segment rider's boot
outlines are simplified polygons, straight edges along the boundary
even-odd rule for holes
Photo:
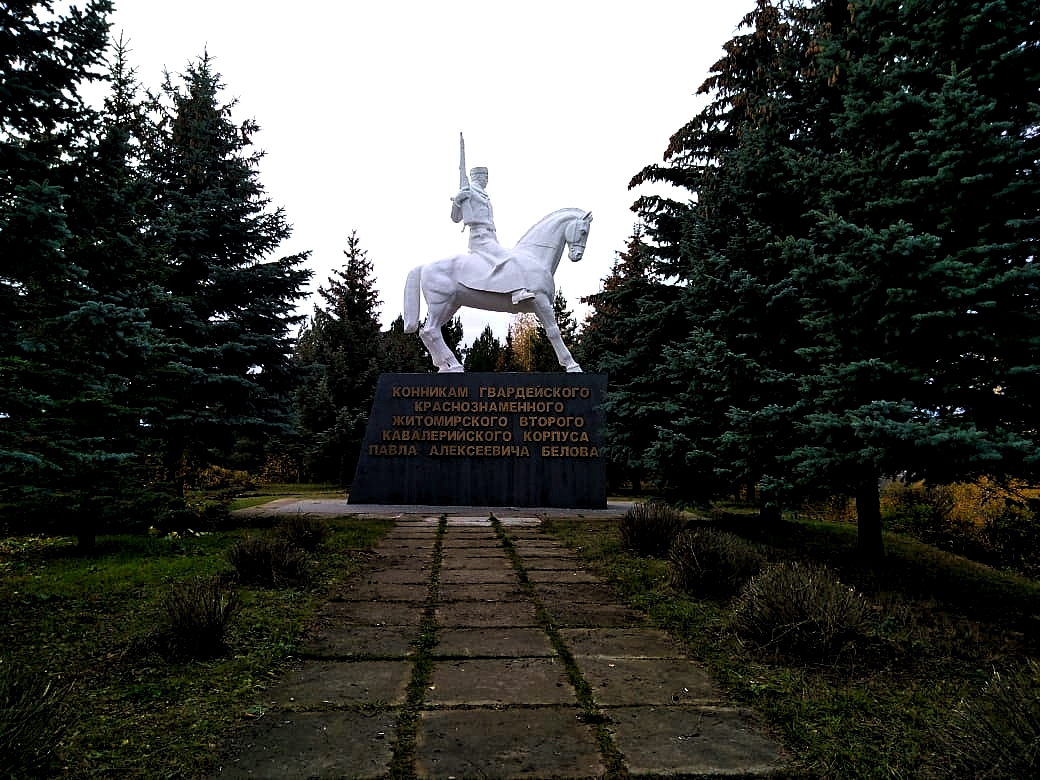
[[[526,288],[522,288],[512,292],[512,303],[517,304],[525,300],[530,300],[535,297],[533,292]]]

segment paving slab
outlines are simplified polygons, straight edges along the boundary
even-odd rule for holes
[[[446,628],[438,631],[438,642],[433,651],[434,657],[508,657],[513,658],[548,657],[556,654],[546,634],[542,629],[535,627],[522,628],[518,627],[497,628]]]
[[[514,577],[515,584],[498,583],[464,584],[441,583],[439,589],[439,602],[458,601],[471,601],[502,602],[517,601],[527,599],[526,595],[519,585],[519,581]]]
[[[416,765],[420,777],[441,778],[581,778],[601,776],[605,771],[591,729],[577,720],[577,709],[528,709],[518,708],[505,710],[423,711],[418,728]]]
[[[267,691],[269,701],[283,710],[310,710],[335,707],[341,708],[364,705],[400,706],[405,703],[407,686],[411,678],[412,668],[411,663],[403,660],[381,661],[307,661],[291,672],[281,681]]]
[[[448,552],[458,550],[462,550],[474,553],[478,550],[485,549],[490,549],[500,552],[504,549],[498,540],[487,539],[475,540],[471,541],[447,538],[442,541],[442,552]]]
[[[680,645],[665,632],[649,627],[638,628],[561,628],[558,632],[575,657],[588,656],[601,656],[615,658],[683,658],[685,654]]]
[[[705,670],[693,661],[681,659],[624,659],[587,656],[576,660],[584,678],[591,686],[596,703],[602,707],[633,705],[714,704],[720,701],[719,691]]]
[[[370,570],[357,579],[359,584],[375,585],[380,586],[385,584],[398,585],[402,584],[425,585],[429,582],[432,576],[432,571],[422,568],[390,567],[392,568]]]
[[[575,705],[577,702],[562,662],[555,658],[529,658],[517,659],[504,658],[500,659],[445,660],[434,661],[430,685],[425,696],[426,705],[456,706],[463,705],[489,706],[510,705],[551,705],[558,704]]]
[[[425,602],[429,589],[427,584],[391,584],[355,583],[349,588],[340,592],[338,597],[343,600],[366,601],[378,600],[416,602]]]
[[[561,601],[554,601],[546,606],[554,625],[560,628],[593,627],[632,627],[644,625],[646,621],[642,614],[615,603],[604,604]]]
[[[440,604],[435,611],[435,618],[438,625],[444,627],[531,627],[537,625],[534,607],[529,600],[506,602],[457,601]]]
[[[422,615],[423,605],[415,602],[358,601],[333,601],[326,604],[318,613],[318,621],[324,621],[346,623],[353,623],[370,626],[418,626]]]
[[[500,545],[475,547],[477,546],[462,545],[454,547],[444,546],[442,550],[443,561],[452,556],[477,559],[481,558],[504,559],[506,555]]]
[[[415,649],[410,644],[416,637],[417,632],[415,626],[371,626],[335,623],[327,626],[317,626],[302,643],[300,652],[303,656],[331,658],[349,658],[368,657],[381,658],[404,657],[412,655]]]
[[[222,778],[264,780],[285,780],[289,778],[305,778],[319,780],[330,778],[381,778],[386,776],[392,756],[396,713],[392,711],[365,713],[346,711],[280,714],[270,713],[259,721],[239,731],[232,739],[233,745],[230,756],[222,765],[218,776]]]
[[[569,549],[557,541],[550,537],[522,537],[520,538],[510,537],[512,543],[515,548],[519,550],[561,549]]]
[[[615,742],[624,755],[630,772],[635,775],[645,774],[718,775],[767,775],[780,767],[782,759],[780,746],[765,735],[762,726],[745,710],[716,707],[633,707],[610,710]]]
[[[519,582],[518,577],[514,570],[505,567],[498,569],[460,569],[442,570],[440,574],[440,587],[457,585],[496,584],[511,584]]]
[[[500,551],[493,555],[477,556],[465,555],[460,552],[448,553],[443,556],[441,566],[442,576],[445,571],[452,570],[507,570],[512,572],[511,564],[505,554]]]

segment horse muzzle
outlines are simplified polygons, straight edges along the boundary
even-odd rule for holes
[[[584,247],[572,246],[569,252],[569,258],[572,262],[576,262],[581,260],[583,256],[584,251]]]

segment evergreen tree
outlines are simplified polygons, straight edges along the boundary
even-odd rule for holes
[[[348,484],[352,481],[379,375],[385,366],[384,340],[378,317],[379,298],[375,286],[374,267],[354,230],[347,239],[346,260],[342,269],[334,270],[326,285],[317,290],[325,305],[317,305],[309,324],[300,334],[296,355],[302,365],[312,367],[310,375],[297,394],[298,425],[307,443],[307,469],[313,479]]]
[[[388,330],[383,333],[384,371],[390,373],[431,373],[434,368],[428,353],[417,333],[405,333],[403,315],[398,315]]]
[[[662,347],[686,326],[676,303],[676,287],[663,282],[653,269],[658,250],[645,243],[643,229],[636,227],[625,252],[619,254],[608,277],[603,282],[603,289],[585,300],[592,308],[582,335],[582,351],[585,369],[608,374],[609,380],[606,403],[608,475],[614,484],[630,479],[636,491],[654,466],[649,457],[649,449],[658,436],[657,430],[675,414],[669,406],[669,394],[656,386],[655,371],[660,364]]]
[[[467,351],[464,366],[466,372],[491,372],[495,371],[502,352],[502,345],[494,334],[490,325],[486,325],[484,329]]]
[[[791,245],[814,339],[802,387],[814,404],[802,422],[808,441],[794,452],[800,472],[820,475],[857,496],[863,551],[876,556],[881,550],[878,478],[898,472],[943,482],[980,473],[1033,475],[1040,460],[1034,403],[1040,354],[1036,301],[1038,274],[1033,258],[1038,235],[1038,108],[1023,97],[1040,89],[1040,43],[1035,25],[1038,2],[1017,3],[933,2],[898,3],[891,0],[862,7],[820,54],[834,72],[842,68],[843,101],[830,117],[841,155],[814,161],[808,171],[828,193],[828,205],[807,241]]]
[[[686,474],[715,492],[734,479],[765,486],[773,506],[818,490],[856,495],[862,548],[869,557],[881,552],[877,481],[885,474],[906,473],[942,480],[981,472],[1029,474],[1038,462],[1032,396],[1037,372],[1035,273],[1037,103],[1022,98],[1037,93],[1036,1],[1022,5],[932,1],[775,3],[759,0],[702,89],[713,96],[706,109],[672,138],[664,166],[649,166],[634,181],[666,181],[689,189],[697,196],[688,204],[649,198],[638,202],[656,245],[656,270],[676,285],[654,291],[646,309],[663,319],[670,310],[682,313],[677,328],[659,342],[663,359],[650,369],[654,386],[635,387],[632,406],[671,411],[656,422],[657,438],[642,450],[645,461],[666,473]]]
[[[142,118],[135,72],[128,64],[128,50],[122,39],[115,44],[109,76],[111,87],[98,123],[97,137],[78,172],[66,206],[71,237],[65,252],[80,270],[84,298],[63,317],[62,367],[67,374],[91,377],[89,392],[70,400],[64,411],[68,425],[85,439],[104,444],[106,457],[80,462],[80,469],[65,468],[63,493],[75,502],[77,531],[82,545],[92,543],[94,530],[116,522],[151,520],[156,506],[145,470],[146,438],[140,422],[144,413],[133,391],[154,367],[152,347],[161,337],[148,322],[147,308],[161,292],[154,282],[160,264],[142,235],[152,195],[150,181],[142,172],[138,145]]]
[[[36,511],[36,517],[71,514],[74,522],[86,513],[82,503],[94,475],[127,458],[126,443],[118,436],[107,436],[104,421],[116,414],[120,380],[105,373],[115,362],[104,360],[109,350],[119,351],[134,340],[134,316],[123,307],[98,300],[75,251],[75,225],[68,214],[81,178],[90,171],[97,149],[96,114],[85,106],[78,91],[83,84],[100,78],[111,3],[100,0],[56,14],[50,2],[16,2],[6,3],[0,46],[0,257],[4,258],[0,278],[0,501],[13,509],[7,515]],[[94,535],[84,532],[84,542]],[[88,419],[97,413],[103,420]]]
[[[151,238],[161,248],[163,263],[159,279],[163,294],[149,310],[150,320],[163,336],[156,348],[162,368],[150,373],[141,404],[148,410],[144,416],[167,482],[179,496],[196,466],[225,461],[240,437],[261,439],[289,430],[290,400],[298,379],[291,360],[291,330],[303,319],[292,312],[310,272],[299,268],[307,253],[267,260],[292,231],[281,208],[272,210],[256,170],[263,153],[247,149],[259,127],[252,119],[237,125],[230,119],[235,103],[220,103],[223,86],[208,53],[189,65],[177,84],[168,74],[159,95],[150,99],[154,134],[146,140],[147,168],[155,187],[156,218],[151,222]]]

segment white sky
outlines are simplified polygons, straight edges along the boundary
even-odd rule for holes
[[[284,207],[294,235],[278,255],[311,250],[312,290],[342,264],[347,235],[355,229],[374,266],[385,329],[400,312],[404,278],[411,267],[466,250],[466,237],[450,219],[450,198],[458,189],[458,132],[466,134],[467,167],[486,165],[500,243],[511,247],[533,223],[556,208],[579,207],[595,213],[587,251],[581,263],[562,262],[556,278],[581,321],[580,297],[597,291],[637,220],[630,207],[639,193],[627,190],[629,179],[645,165],[659,161],[671,135],[697,112],[704,98],[695,94],[753,0],[648,0],[609,3],[572,0],[430,2],[426,0],[297,0],[293,4],[242,0],[116,0],[111,34],[129,39],[130,59],[142,84],[157,90],[165,68],[176,74],[207,48],[226,86],[225,97],[240,99],[233,120],[256,119],[261,129],[253,141],[267,153],[259,177],[274,205]],[[463,310],[464,343],[471,343],[486,322],[503,336],[508,316]]]

